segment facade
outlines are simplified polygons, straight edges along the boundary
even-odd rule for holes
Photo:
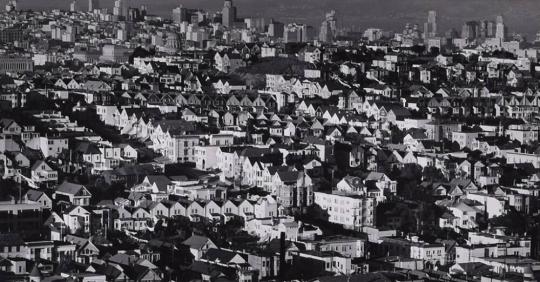
[[[359,32],[352,17],[341,20],[331,6],[319,19],[301,18],[318,5],[247,1],[256,11],[239,15],[233,1],[225,0],[218,12],[197,7],[171,7],[169,20],[156,10],[159,0],[135,8],[131,0],[111,0],[111,7],[101,9],[97,0],[74,1],[50,11],[46,0],[38,11],[17,9],[17,0],[8,0],[0,26],[0,281],[246,281],[420,281],[424,280],[481,281],[535,281],[539,275],[540,151],[539,128],[540,94],[539,37],[533,42],[508,27],[502,16],[485,20],[469,19],[443,34],[437,18],[448,18],[447,5],[467,5],[477,10],[495,10],[501,6],[463,1],[442,5],[439,11],[429,11],[422,26],[403,22],[404,29],[393,32],[374,26]],[[503,6],[533,27],[534,20],[522,4],[511,1]],[[370,19],[376,19],[381,3],[372,3]],[[281,22],[264,20],[277,8]],[[317,34],[307,22],[319,21]],[[427,8],[406,3],[398,8]]]
[[[357,230],[364,226],[373,226],[375,223],[374,211],[375,205],[373,198],[359,196],[352,194],[338,192],[330,193],[314,192],[314,203],[320,207],[324,211],[328,214],[328,221],[334,223],[343,225],[344,227]]]
[[[222,12],[222,25],[228,28],[232,28],[233,27],[236,20],[236,12],[237,14],[236,8],[233,4],[232,0],[227,0],[224,2],[224,6]]]
[[[29,71],[33,71],[34,64],[32,59],[30,58],[13,57],[5,56],[0,56],[0,73],[23,72]]]

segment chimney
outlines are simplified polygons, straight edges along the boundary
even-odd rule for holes
[[[285,254],[286,250],[285,245],[285,232],[281,232],[280,235],[280,252],[279,261],[280,265],[279,270],[279,281],[285,281]]]

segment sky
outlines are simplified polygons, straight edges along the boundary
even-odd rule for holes
[[[233,0],[240,17],[251,15],[272,18],[285,22],[297,22],[310,24],[318,27],[326,12],[332,9],[336,10],[341,26],[353,27],[360,30],[370,27],[378,27],[388,30],[401,31],[406,23],[417,23],[421,28],[426,20],[428,10],[437,10],[439,30],[443,32],[452,27],[459,30],[463,22],[470,20],[490,19],[495,20],[496,15],[503,15],[510,31],[527,34],[530,39],[540,30],[540,0]],[[201,8],[210,11],[220,10],[223,4],[223,0],[127,0],[132,2],[131,6],[147,5],[150,13],[165,16],[169,16],[173,8],[181,4],[188,8]],[[71,0],[19,0],[19,7],[25,9],[67,8]],[[100,6],[105,7],[111,7],[114,0],[100,0]],[[87,0],[78,0],[86,5]]]

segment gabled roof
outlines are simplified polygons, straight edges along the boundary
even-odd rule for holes
[[[16,125],[16,123],[13,119],[3,118],[1,119],[0,120],[0,128],[6,128],[15,123]]]
[[[297,171],[278,171],[277,173],[281,181],[285,182],[283,183],[288,183],[295,182],[298,180],[298,176],[299,172]]]
[[[213,243],[209,238],[202,236],[196,235],[192,235],[191,237],[182,242],[182,244],[188,246],[193,249],[200,249],[204,246],[209,242]]]
[[[88,191],[83,185],[71,183],[66,181],[57,187],[56,192],[58,192],[66,194],[76,195],[82,190],[86,190],[88,193]]]
[[[101,152],[98,147],[97,144],[89,142],[80,142],[74,150],[83,154],[101,154]]]
[[[44,195],[47,195],[43,192],[38,190],[33,189],[29,189],[26,193],[26,197],[31,201],[36,201]]]
[[[228,263],[234,258],[239,255],[238,254],[232,251],[214,248],[210,248],[212,249],[208,249],[203,258],[210,261],[218,261],[221,263]]]
[[[0,247],[7,246],[13,246],[24,245],[25,243],[21,236],[17,233],[0,233]]]
[[[38,160],[32,165],[31,170],[35,170],[39,168],[42,164],[45,164],[47,169],[50,169],[50,166],[43,160]]]
[[[385,174],[384,173],[376,172],[370,172],[367,176],[365,180],[366,181],[378,181],[384,179]]]
[[[167,176],[163,175],[148,175],[147,177],[150,183],[152,184],[156,184],[157,187],[159,191],[167,191],[167,187],[171,182],[171,181]]]

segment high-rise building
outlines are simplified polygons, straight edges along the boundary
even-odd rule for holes
[[[75,0],[71,2],[70,5],[70,12],[76,12],[78,8],[77,6],[78,6],[77,0]]]
[[[326,19],[322,22],[320,31],[319,36],[319,40],[325,42],[332,42],[335,37],[337,32],[337,28],[336,13],[333,9],[331,12],[326,14]]]
[[[131,7],[128,9],[127,20],[133,22],[138,21],[142,19],[141,12],[139,9],[140,8],[131,8]]]
[[[11,56],[3,55],[5,56],[0,56],[0,73],[13,72],[20,72],[33,71],[33,61],[31,58]]]
[[[15,11],[17,8],[17,0],[12,0],[8,1],[5,7],[6,12],[8,12]]]
[[[187,9],[180,5],[180,6],[172,10],[172,18],[174,23],[181,23],[185,21],[188,21]]]
[[[300,26],[301,30],[301,42],[308,42],[314,39],[316,35],[314,27],[307,25],[303,24]]]
[[[480,26],[479,22],[475,21],[467,21],[462,27],[461,37],[465,39],[476,39],[478,36],[480,32]]]
[[[278,22],[273,19],[272,18],[268,27],[268,36],[272,37],[276,37],[278,38],[283,36],[284,32],[284,24],[280,22]]]
[[[113,15],[122,17],[126,17],[127,15],[128,7],[125,2],[124,0],[116,0],[114,3],[113,11]]]
[[[236,13],[237,11],[235,6],[233,6],[232,0],[225,0],[224,5],[222,12],[222,25],[229,28],[232,28],[236,19]]]
[[[313,27],[308,25],[302,24],[291,23],[284,27],[283,38],[285,43],[297,43],[308,42],[314,38],[314,31]]]
[[[327,21],[323,21],[323,22],[321,25],[320,31],[319,34],[319,40],[323,42],[332,42],[332,40],[334,36],[330,27],[330,26]]]
[[[368,41],[376,41],[382,38],[383,32],[381,29],[375,28],[369,28],[364,31],[363,36],[364,37],[368,39]]]
[[[12,28],[8,28],[6,29],[1,29],[0,32],[0,43],[5,43],[18,41],[22,41],[24,38],[24,32],[22,29]]]
[[[492,38],[495,37],[496,31],[496,23],[493,21],[487,21],[487,36],[488,38]]]
[[[244,23],[246,24],[247,29],[253,30],[259,33],[261,33],[265,31],[265,19],[261,17],[249,17],[244,19]]]
[[[504,25],[504,20],[502,16],[497,16],[496,23],[496,28],[495,37],[499,39],[503,40],[506,38],[506,34],[507,30],[505,24]]]
[[[429,38],[436,37],[437,35],[437,22],[436,18],[437,16],[435,11],[429,11],[427,21],[428,22],[424,23],[424,38],[428,39]]]
[[[88,0],[88,10],[89,12],[93,12],[93,10],[98,9],[99,9],[99,3],[98,1],[100,0]]]

